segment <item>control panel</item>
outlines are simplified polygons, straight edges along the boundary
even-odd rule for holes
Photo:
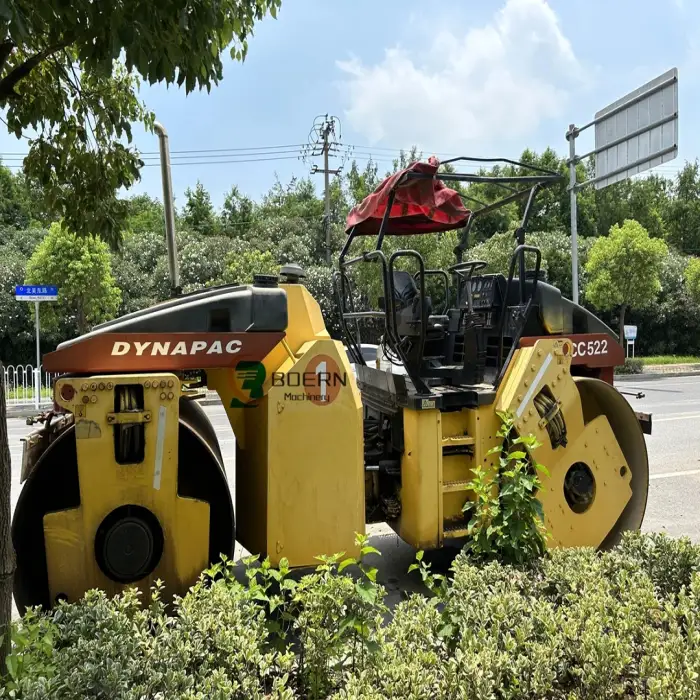
[[[489,309],[493,307],[496,301],[495,297],[497,288],[495,276],[480,276],[470,279],[471,286],[472,302],[474,310],[480,310]]]

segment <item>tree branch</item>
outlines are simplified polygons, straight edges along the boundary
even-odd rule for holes
[[[12,51],[16,46],[10,39],[0,44],[0,75],[4,69],[7,60]]]
[[[69,45],[71,41],[65,41],[58,44],[46,48],[32,56],[9,72],[0,82],[0,100],[4,100],[18,96],[14,89],[15,85],[23,78],[27,76],[32,70],[44,60]]]

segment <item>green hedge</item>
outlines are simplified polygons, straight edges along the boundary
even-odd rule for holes
[[[624,365],[615,368],[615,374],[639,374],[643,373],[643,369],[644,363],[641,358],[631,358],[629,357],[625,359]]]
[[[14,651],[10,659],[12,679],[0,696],[22,698],[188,699],[193,698],[322,698],[376,700],[387,698],[506,699],[700,698],[700,548],[686,540],[632,534],[615,550],[601,554],[588,549],[558,550],[527,565],[476,564],[463,553],[455,559],[447,584],[431,586],[438,595],[415,595],[397,605],[389,621],[375,569],[365,562],[374,552],[365,542],[362,570],[339,556],[325,558],[316,572],[293,581],[286,572],[249,564],[246,583],[237,582],[230,561],[211,571],[168,614],[159,600],[143,610],[134,592],[109,599],[95,591],[76,604],[63,605],[51,616],[30,614],[14,626]],[[429,584],[437,583],[423,561],[419,569]]]

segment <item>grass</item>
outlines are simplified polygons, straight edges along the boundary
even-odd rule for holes
[[[700,357],[696,356],[674,355],[664,355],[660,356],[642,357],[637,358],[645,365],[657,365],[680,364],[700,363]]]
[[[6,396],[8,400],[14,400],[21,399],[30,400],[34,398],[34,389],[31,387],[15,387],[17,388],[6,389]],[[52,395],[52,391],[47,388],[42,388],[41,393],[41,398],[50,399]]]

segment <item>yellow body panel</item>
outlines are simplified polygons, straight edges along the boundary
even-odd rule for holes
[[[551,536],[549,542],[550,546],[599,546],[612,529],[631,497],[630,481],[632,473],[606,417],[602,415],[585,424],[580,395],[570,371],[571,357],[571,343],[565,340],[542,340],[536,342],[534,346],[518,350],[511,369],[504,381],[496,403],[497,410],[511,412],[515,419],[515,426],[520,434],[534,434],[541,445],[534,452],[535,459],[547,467],[550,477],[541,477],[542,487],[538,496],[543,505],[546,526]],[[569,468],[578,461],[588,465],[595,477],[596,485],[595,497],[590,507],[583,513],[576,513],[569,507],[564,495],[564,479]],[[553,449],[544,423],[541,419],[534,404],[534,398],[546,385],[558,401],[567,427],[568,444]]]
[[[401,513],[398,524],[398,534],[406,541],[419,548],[432,548],[437,546],[440,538],[439,510],[440,506],[440,470],[441,464],[440,429],[441,413],[435,409],[425,410],[413,410],[405,409],[403,413],[404,433],[404,451],[401,461]]]
[[[313,565],[317,555],[336,551],[355,552],[354,535],[365,531],[362,406],[360,396],[342,343],[332,340],[326,331],[319,305],[302,285],[282,285],[287,294],[289,323],[284,343],[274,349],[264,360],[265,371],[264,396],[241,407],[231,407],[231,401],[243,393],[234,372],[222,370],[208,373],[208,385],[221,396],[236,437],[236,497],[237,539],[249,551],[269,556],[274,564],[285,556],[292,566]],[[322,356],[335,363],[337,394],[326,406],[307,399],[316,389],[303,386],[303,380],[316,372],[312,366]]]
[[[401,516],[394,526],[402,538],[415,547],[432,548],[442,546],[445,539],[467,536],[467,525],[463,513],[464,503],[473,496],[467,487],[477,463],[496,477],[499,455],[487,453],[502,440],[496,435],[502,423],[497,412],[512,413],[516,429],[520,435],[534,434],[540,444],[533,456],[549,470],[551,476],[540,475],[542,486],[538,494],[544,510],[549,546],[600,546],[611,531],[631,498],[631,470],[620,447],[618,439],[605,415],[598,415],[585,422],[580,394],[571,373],[571,342],[559,339],[542,339],[534,345],[516,351],[492,404],[457,411],[417,410],[403,409],[404,449],[402,460]],[[585,512],[575,512],[566,501],[563,483],[569,468],[577,462],[587,464],[594,476],[596,486],[594,500]],[[553,447],[545,424],[533,401],[543,388],[548,387],[566,423],[567,444]]]
[[[208,563],[209,507],[207,503],[178,497],[177,493],[178,425],[180,386],[178,378],[170,374],[145,375],[123,375],[57,380],[55,395],[63,407],[74,413],[80,496],[80,507],[44,515],[44,529],[51,600],[61,593],[73,600],[89,588],[97,587],[114,594],[125,586],[109,579],[98,566],[94,549],[95,535],[104,518],[115,508],[128,504],[145,507],[157,517],[164,534],[163,554],[155,570],[146,578],[134,584],[147,593],[152,582],[159,578],[165,581],[169,592],[182,592]],[[116,463],[114,447],[114,425],[120,421],[108,415],[114,412],[114,392],[117,385],[131,384],[143,386],[147,381],[149,386],[144,389],[143,423],[145,430],[145,454],[142,463],[123,465]],[[76,393],[69,403],[60,397],[64,384],[72,385]]]
[[[329,339],[312,341],[301,347],[298,361],[288,360],[279,370],[289,378],[307,372],[307,368],[319,354],[335,359],[347,382],[329,405],[318,405],[306,398],[303,390],[286,386],[272,386],[267,397],[268,423],[267,551],[274,563],[285,556],[293,566],[312,565],[319,554],[339,552],[356,555],[355,533],[365,534],[365,506],[361,400],[341,343]],[[238,498],[245,498],[245,493],[239,491]],[[240,464],[245,468],[244,458]]]

